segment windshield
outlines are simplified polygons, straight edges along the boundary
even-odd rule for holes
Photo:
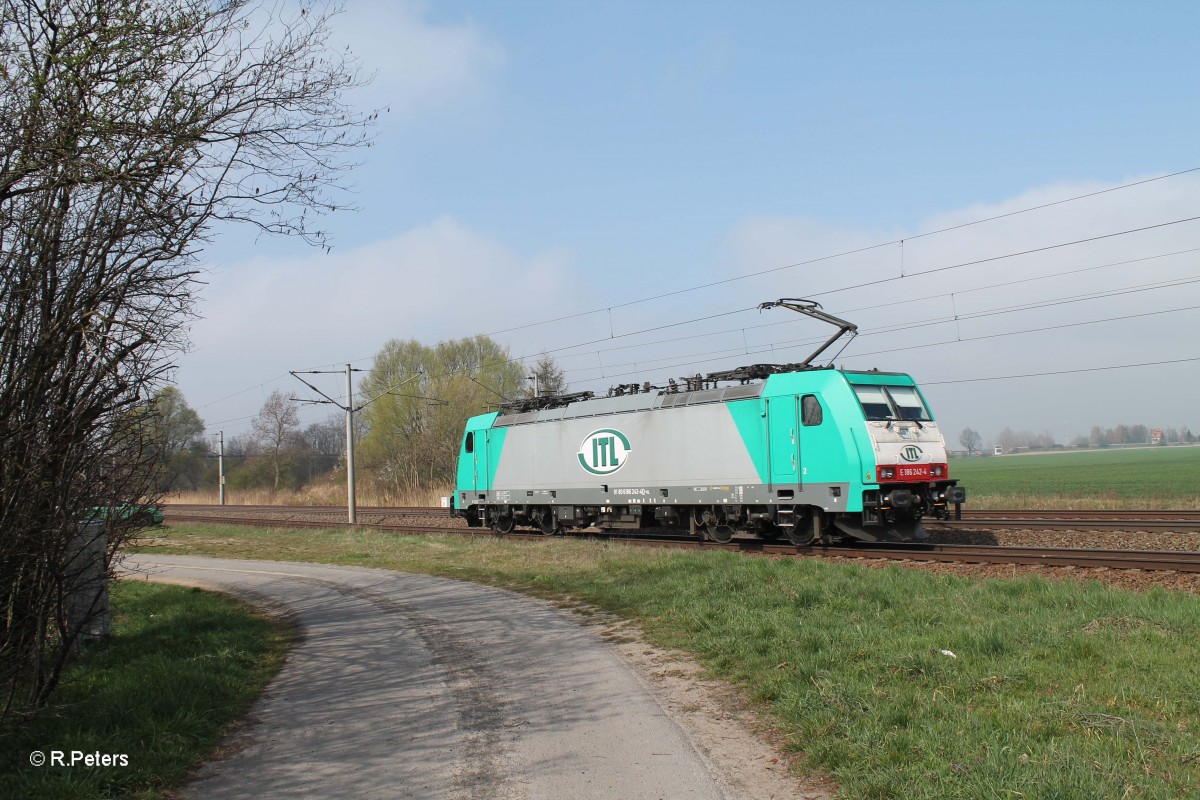
[[[915,387],[905,386],[852,385],[855,393],[868,420],[904,420],[931,421],[931,417]]]
[[[893,400],[901,419],[908,420],[930,421],[931,417],[915,387],[907,386],[890,386],[885,389]]]

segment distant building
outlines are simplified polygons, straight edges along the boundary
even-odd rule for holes
[[[1162,444],[1164,439],[1164,431],[1160,428],[1156,428],[1151,431],[1150,439],[1150,443],[1154,445]]]
[[[994,455],[1002,455],[1004,452],[1003,446],[997,445],[994,448]]]

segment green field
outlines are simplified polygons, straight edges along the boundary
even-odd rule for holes
[[[950,466],[951,475],[968,488],[968,508],[1128,508],[1191,509],[1200,508],[1200,446],[1128,449],[1109,449],[954,459]]]

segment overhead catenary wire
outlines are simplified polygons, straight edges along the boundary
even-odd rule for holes
[[[494,336],[605,312],[611,317],[611,310],[617,309],[726,284],[755,277],[889,247],[903,242],[935,236],[973,226],[983,224],[1077,201],[1124,190],[1200,171],[1199,166],[1081,194],[1004,213],[878,243],[728,278],[623,302],[611,304],[585,311],[490,331],[479,335]],[[373,355],[350,360],[351,364],[374,359]],[[473,337],[448,340],[449,343],[461,342]],[[844,288],[829,291],[844,291]]]
[[[875,330],[868,329],[859,334],[864,337],[874,336],[956,321],[964,321],[985,317],[1119,296],[1196,283],[1200,283],[1200,275],[1176,280],[1144,284],[1104,291],[1038,301],[1014,306],[1009,306],[944,317],[900,323]],[[762,346],[774,349],[787,349],[820,342],[822,337],[779,341],[758,346],[755,352],[761,352]],[[667,342],[681,341],[696,336],[667,340],[660,342],[644,342],[634,345],[607,349],[599,352],[610,352],[637,347],[648,347]],[[563,369],[567,373],[583,371],[588,367]],[[731,329],[722,333],[729,334],[736,333],[745,329]],[[724,348],[714,352],[726,352],[731,348]],[[780,323],[771,323],[767,325],[750,327],[766,327]],[[609,363],[607,367],[623,366]],[[708,352],[694,355],[708,355]],[[932,297],[948,296],[947,294]],[[918,298],[922,300],[931,298]]]
[[[1096,324],[1136,319],[1186,311],[1200,310],[1200,305],[1189,306],[1078,322],[949,340],[905,346],[854,354],[858,358],[910,350],[915,350],[1030,333],[1037,333]],[[650,361],[639,361],[644,366],[661,361],[675,362],[657,367],[661,369],[679,368],[724,360],[730,356],[742,352],[742,348],[726,348],[719,350],[690,354],[685,361],[675,363],[676,356]],[[953,316],[860,333],[858,339],[890,334],[902,330],[948,324],[955,321]],[[822,340],[821,338],[768,343],[751,347],[751,354],[784,351],[805,346]],[[632,372],[621,372],[605,375],[604,379],[629,377],[639,374]],[[611,369],[629,366],[631,362],[620,364],[609,364],[606,368]],[[584,379],[585,383],[598,379]],[[587,368],[581,368],[574,371],[582,371]]]
[[[1055,299],[999,309],[991,309],[964,315],[955,315],[959,320],[963,320],[1033,309],[1135,293],[1197,282],[1200,278],[1188,278],[1174,281],[1143,285],[1072,297]],[[684,356],[687,360],[668,365],[664,368],[687,366],[725,359],[740,352],[747,355],[799,347],[820,340],[808,339],[779,341],[751,348],[744,344],[742,348],[727,348]],[[1101,265],[1047,275],[999,283],[973,289],[961,290],[959,294],[1003,287],[1109,267],[1138,263],[1154,259],[1200,251],[1199,247]],[[643,348],[660,344],[696,338],[704,338],[721,334],[741,331],[744,337],[744,330],[769,327],[786,324],[793,324],[800,320],[788,320],[732,329],[728,331],[704,333],[691,336],[648,342],[641,342],[637,344],[567,355],[597,355],[601,353],[634,348]],[[657,331],[745,312],[754,308],[740,308],[726,312],[722,312],[696,319],[655,326],[645,329],[621,334],[613,338],[622,338]],[[947,323],[956,319],[952,317],[918,321],[892,326],[875,331],[863,331],[860,337],[867,338],[873,336]],[[629,376],[634,373],[621,373],[609,374],[610,370],[624,366],[620,364],[606,364],[601,363],[601,371],[606,379]],[[893,305],[916,302],[947,296],[951,293],[939,294],[888,303],[879,305]],[[527,355],[496,362],[490,362],[483,367],[521,362],[535,356]],[[211,425],[221,425],[253,419],[255,415],[222,420]],[[544,351],[550,353],[586,346],[577,344]],[[444,373],[430,378],[446,377],[464,371],[458,370]],[[563,369],[567,373],[584,371],[591,368]],[[1069,325],[1035,329],[1034,331],[1054,330]],[[716,357],[697,361],[695,357],[711,355],[720,354]],[[979,339],[995,337],[970,337],[961,341],[974,341]],[[1116,317],[1111,320],[1126,319],[1142,315],[1133,315],[1129,317]],[[605,338],[587,343],[593,344],[610,340]],[[643,359],[641,363],[645,366],[653,364],[655,360],[648,362]],[[854,310],[864,310],[880,306],[867,306]],[[879,353],[862,353],[855,356],[860,357]],[[676,356],[659,360],[675,361]],[[918,347],[896,348],[896,350],[914,349]],[[251,391],[266,383],[255,386],[245,391]],[[1091,321],[1077,324],[1093,324]],[[1173,310],[1155,313],[1169,313]]]
[[[969,319],[1019,311],[1085,301],[1162,288],[1167,288],[1184,283],[1200,282],[1200,278],[1190,278],[1182,281],[1129,288],[1108,292],[1041,302],[1037,304],[989,310],[967,315],[957,315],[950,317],[909,323],[860,334],[860,338],[940,324]],[[661,369],[677,368],[725,360],[734,355],[741,354],[748,355],[789,349],[822,340],[820,339],[804,339],[771,343],[751,348],[751,352],[747,353],[745,348],[737,347],[694,354],[685,357],[685,361],[675,362],[676,357],[647,361],[643,359],[636,363],[646,367],[659,361],[671,361],[675,363],[656,368]],[[618,378],[640,376],[642,371],[613,373],[612,370],[629,364],[605,364],[601,361],[602,379],[607,380]],[[511,363],[519,359],[509,359],[505,361],[493,362],[487,366],[494,366],[506,363]],[[432,378],[450,376],[458,371],[451,371]],[[588,368],[565,369],[564,372],[583,371]],[[1150,314],[1133,316],[1145,316],[1168,312],[1150,312]],[[711,358],[696,358],[697,356],[715,355]],[[591,351],[598,356],[605,351]],[[922,346],[917,346],[899,349],[915,349]],[[652,346],[652,343],[642,343],[642,346]],[[970,341],[970,339],[960,339],[954,341]],[[585,382],[593,381],[597,379],[585,379]]]
[[[1015,257],[1146,231],[1200,220],[1200,215],[1181,219],[1042,247],[910,273],[909,277],[944,272]],[[758,309],[754,306],[732,310],[681,321],[654,326],[644,329],[592,339],[542,351],[547,354],[560,353],[618,339],[695,323]],[[849,290],[901,280],[897,275],[873,281],[827,290],[807,293],[809,297],[823,296]],[[487,366],[521,362],[537,356],[531,354],[489,363]],[[442,375],[456,374],[453,370]],[[1133,263],[1140,259],[1135,259],[1125,263]]]
[[[649,296],[586,311],[493,331],[485,335],[491,336],[563,321],[630,306],[700,290],[725,285],[738,281],[892,246],[907,241],[934,236],[961,229],[1085,199],[1199,171],[1200,166],[1095,191],[959,224],[866,246],[728,278]],[[1183,220],[1166,224],[1179,224]],[[925,273],[909,273],[910,276]]]
[[[1041,204],[879,243],[729,278],[609,305],[588,311],[497,330],[483,335],[491,336],[605,312],[638,304],[821,262],[944,233],[1127,189],[1200,171],[1200,167],[1195,167]],[[1195,216],[1126,230],[915,272],[902,270],[902,275],[805,294],[816,297],[887,283],[893,281],[952,270],[1126,235],[1200,220]],[[618,334],[610,330],[610,337],[586,341],[545,351],[551,353],[568,351],[610,340],[705,321],[714,317],[731,315],[749,309],[744,309],[658,326],[644,330]],[[288,376],[284,374],[267,381],[198,406],[202,409],[221,403]],[[512,363],[523,362],[538,355],[532,354],[507,359]],[[350,361],[354,363],[372,360],[374,355]],[[227,422],[242,421],[251,417],[235,418]],[[451,341],[463,341],[471,337]]]
[[[991,376],[940,381],[922,381],[924,386],[955,384],[988,381],[1009,380],[1025,378],[1067,375],[1154,366],[1170,365],[1200,361],[1200,356],[1178,359],[1115,365],[1111,365],[1083,368],[1057,370],[1049,372],[1015,374],[1016,375]]]
[[[944,272],[996,261],[1130,234],[1200,220],[1200,215],[1183,219],[1070,241],[1042,247],[915,272],[908,273],[910,277]],[[590,346],[607,341],[695,323],[758,309],[754,306],[704,316],[672,323],[668,323],[634,331],[589,340],[543,351],[550,354]],[[826,290],[806,293],[809,297],[824,296],[845,291],[897,281],[900,277],[892,276],[874,281]],[[511,362],[522,361],[535,356],[527,355],[508,360]],[[1125,263],[1134,263],[1135,259]]]
[[[944,292],[865,306],[837,310],[839,316],[862,311],[908,304],[949,297],[953,294],[962,295],[999,288],[1003,288],[1077,274],[1100,269],[1137,263],[1177,255],[1200,252],[1200,247],[1178,251],[1060,272],[1042,275],[949,292]],[[775,321],[683,336],[605,348],[601,351],[607,353],[656,345],[711,337],[733,333],[803,323],[804,318],[789,318]],[[629,332],[621,335],[625,337],[692,323],[688,321]],[[563,353],[560,358],[594,355],[595,351],[588,350],[577,353]],[[526,354],[517,358],[524,359],[534,357]],[[574,346],[568,346],[550,352],[557,352]],[[698,321],[706,321],[715,317],[709,316]],[[602,339],[587,344],[594,344],[608,340]],[[758,310],[754,307],[738,311]]]

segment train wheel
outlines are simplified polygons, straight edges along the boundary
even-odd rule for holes
[[[797,546],[810,546],[821,540],[824,534],[824,516],[821,510],[813,508],[811,515],[807,519],[803,518],[799,519],[792,527],[787,529],[787,536],[790,543]]]
[[[555,516],[553,511],[548,509],[538,517],[538,527],[542,534],[546,536],[553,536],[560,532],[561,528]]]
[[[730,542],[734,534],[734,529],[730,526],[722,524],[709,525],[706,529],[706,536],[712,541],[723,544]]]
[[[796,546],[810,546],[817,540],[818,536],[815,526],[811,520],[802,520],[786,530],[787,538],[790,543]]]
[[[502,535],[510,533],[514,527],[514,520],[512,514],[495,517],[492,522],[492,527],[495,532]]]

